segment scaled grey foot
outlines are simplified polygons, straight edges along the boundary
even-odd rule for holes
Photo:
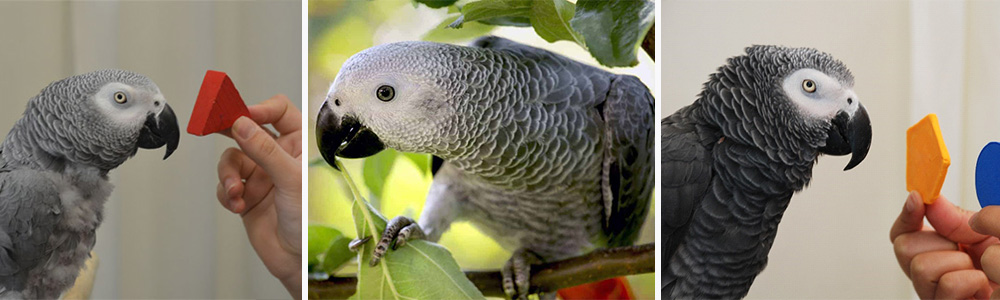
[[[516,299],[520,300],[528,298],[530,287],[531,265],[543,263],[541,259],[537,254],[523,248],[514,252],[512,256],[501,270],[504,291],[507,296],[512,299]]]
[[[376,266],[380,260],[386,253],[389,248],[395,250],[399,247],[404,246],[408,240],[415,239],[423,239],[425,235],[423,231],[415,221],[409,218],[402,216],[397,216],[389,221],[380,241],[376,244],[372,258],[370,262],[370,266]]]

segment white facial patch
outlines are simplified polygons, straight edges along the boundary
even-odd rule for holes
[[[380,73],[374,73],[361,70],[356,70],[348,74],[340,73],[330,86],[325,100],[329,101],[329,109],[341,115],[346,114],[353,114],[355,118],[365,121],[367,126],[378,126],[366,123],[386,119],[393,119],[406,116],[397,116],[417,103],[412,102],[420,90],[420,85],[413,79],[408,77],[404,74]],[[391,88],[393,96],[388,100],[383,100],[378,97],[378,89],[384,86]],[[410,115],[418,111],[409,111]]]
[[[90,99],[98,109],[102,113],[116,124],[127,125],[133,125],[142,124],[145,120],[149,112],[159,113],[165,105],[164,97],[158,91],[154,94],[148,91],[137,89],[132,86],[123,83],[115,82],[111,82],[101,87]],[[159,107],[154,107],[154,101],[159,101]]]
[[[782,83],[782,89],[792,102],[796,104],[802,114],[820,119],[831,120],[839,111],[846,111],[851,117],[856,112],[860,104],[858,97],[850,87],[846,87],[839,81],[816,69],[800,69],[787,76]]]

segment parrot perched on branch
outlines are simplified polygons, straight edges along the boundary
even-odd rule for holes
[[[15,123],[0,146],[0,298],[32,298],[55,299],[72,285],[95,243],[95,232],[102,220],[103,205],[113,190],[107,174],[137,153],[138,148],[154,149],[166,146],[165,160],[176,149],[179,139],[179,131],[175,115],[156,85],[143,75],[121,70],[102,70],[66,78],[52,83],[29,101],[23,117]]]
[[[661,250],[663,294],[666,299],[683,298],[740,298],[746,295],[754,279],[764,268],[782,216],[793,194],[809,184],[812,170],[820,154],[839,155],[853,154],[845,171],[853,168],[863,161],[870,147],[871,127],[867,111],[854,91],[854,78],[845,65],[828,54],[809,48],[789,48],[774,46],[754,46],[746,48],[746,54],[731,58],[711,76],[697,100],[661,121],[662,134],[661,139]]]
[[[422,238],[436,242],[454,221],[467,220],[515,254],[502,269],[505,294],[518,299],[529,295],[530,264],[576,256],[594,248],[631,245],[636,239],[648,211],[653,185],[654,101],[647,88],[636,77],[609,73],[550,52],[497,37],[482,37],[467,47],[427,42],[402,42],[376,46],[354,55],[345,63],[329,90],[317,118],[318,145],[324,158],[333,166],[335,157],[358,158],[373,155],[387,147],[406,152],[428,153],[434,155],[434,179],[419,223],[404,217],[395,217],[388,225],[382,240],[375,245],[374,266],[391,245],[402,246],[407,239]]]

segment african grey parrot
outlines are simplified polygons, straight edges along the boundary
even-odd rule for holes
[[[329,90],[317,120],[318,145],[326,161],[333,165],[334,157],[357,158],[372,155],[387,147],[401,151],[433,154],[435,175],[419,225],[406,217],[393,218],[376,247],[373,266],[396,238],[396,248],[409,239],[421,237],[436,242],[455,220],[468,220],[515,254],[503,269],[505,293],[514,298],[528,295],[529,264],[574,256],[597,247],[632,245],[648,212],[653,185],[653,148],[654,138],[653,99],[646,87],[634,76],[612,74],[556,54],[497,37],[482,37],[467,47],[427,42],[402,42],[376,46],[354,55],[345,63]]]
[[[57,298],[72,285],[95,243],[95,231],[101,222],[103,206],[112,190],[107,174],[137,153],[137,148],[155,149],[167,145],[165,160],[178,147],[179,131],[175,115],[154,83],[143,75],[121,70],[102,70],[66,78],[52,83],[29,101],[23,116],[11,129],[0,147],[0,298]]]
[[[871,128],[867,112],[854,91],[854,78],[844,64],[827,54],[814,49],[771,46],[746,47],[746,54],[731,58],[712,75],[695,102],[661,121],[661,173],[661,250],[663,298],[739,298],[746,295],[754,279],[764,268],[781,217],[793,194],[807,186],[819,154],[840,155],[853,154],[845,171],[857,166],[866,156],[870,146]]]

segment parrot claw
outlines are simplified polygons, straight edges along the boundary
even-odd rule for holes
[[[373,267],[377,265],[382,257],[385,256],[388,249],[395,250],[405,245],[409,239],[421,239],[425,237],[424,233],[417,223],[411,219],[403,216],[397,216],[388,222],[385,230],[380,241],[376,244],[370,264]]]
[[[542,262],[541,258],[531,251],[524,249],[520,249],[514,252],[511,258],[501,270],[503,280],[502,284],[506,295],[511,299],[527,300],[530,290],[530,279],[531,273],[530,269],[532,264],[537,264]]]
[[[367,236],[365,237],[360,239],[356,239],[352,240],[349,244],[349,249],[353,252],[357,252],[359,251],[361,246],[371,240],[372,236]]]

